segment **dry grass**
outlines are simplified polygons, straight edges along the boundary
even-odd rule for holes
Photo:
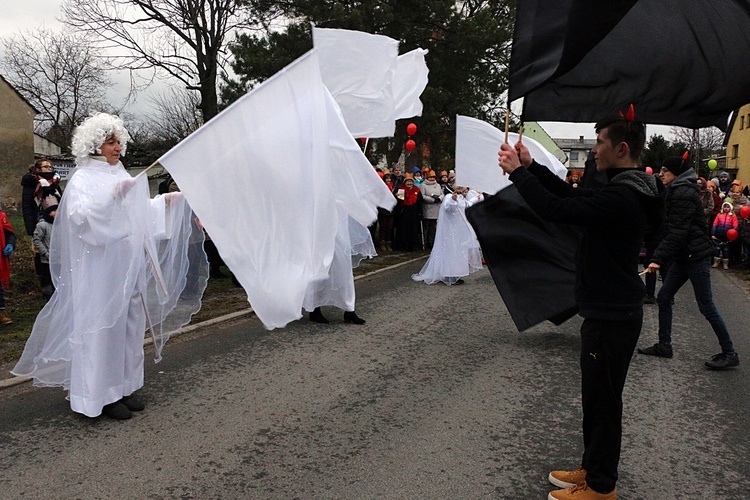
[[[9,315],[13,320],[13,324],[0,327],[0,364],[13,362],[20,357],[37,315],[46,302],[41,295],[39,281],[34,269],[31,237],[25,234],[22,217],[10,215],[10,219],[17,236],[16,250],[11,258],[11,290],[6,291],[6,308]],[[210,279],[203,298],[201,310],[191,319],[193,324],[248,308],[247,296],[243,289],[233,285],[232,281],[229,277],[221,279]],[[363,261],[359,267],[354,270],[355,275],[363,274],[417,257],[423,254],[395,252],[385,254],[374,259]],[[230,271],[225,267],[221,270],[228,275]]]

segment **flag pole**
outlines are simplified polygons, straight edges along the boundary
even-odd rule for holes
[[[522,123],[519,130],[519,134],[518,141],[521,142],[522,140],[524,130],[524,126]]]
[[[508,105],[506,109],[505,128],[505,143],[508,143],[509,123],[510,111],[510,106]]]
[[[157,160],[141,172],[135,177],[136,179],[141,177],[144,174],[154,167],[158,165],[159,165],[159,161]]]

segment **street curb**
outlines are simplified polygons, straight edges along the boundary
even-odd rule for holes
[[[204,328],[208,327],[247,316],[253,313],[252,307],[248,308],[204,321],[193,325],[187,325],[174,333],[169,337],[172,338]],[[427,258],[428,254],[422,256],[379,269],[370,272],[359,276],[354,277],[354,281],[372,276],[382,272],[390,270]],[[32,380],[31,378],[13,376],[11,378],[0,380],[0,390],[16,386]],[[153,344],[152,336],[144,339],[144,347]]]

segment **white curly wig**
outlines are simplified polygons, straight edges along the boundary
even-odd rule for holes
[[[122,150],[120,154],[121,156],[125,155],[127,143],[130,139],[129,133],[124,126],[122,119],[116,116],[104,113],[92,113],[89,117],[84,120],[74,131],[72,142],[72,152],[75,156],[78,164],[85,162],[89,155],[101,153],[101,146],[110,135],[115,135],[120,141]]]

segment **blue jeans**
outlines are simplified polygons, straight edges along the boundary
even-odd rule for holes
[[[717,309],[713,301],[712,295],[710,271],[711,267],[711,256],[701,260],[686,263],[674,262],[669,269],[657,297],[657,301],[659,308],[659,343],[671,345],[671,338],[673,307],[673,299],[680,288],[689,280],[693,287],[695,297],[700,311],[712,326],[723,352],[734,352],[733,345],[726,324]]]

